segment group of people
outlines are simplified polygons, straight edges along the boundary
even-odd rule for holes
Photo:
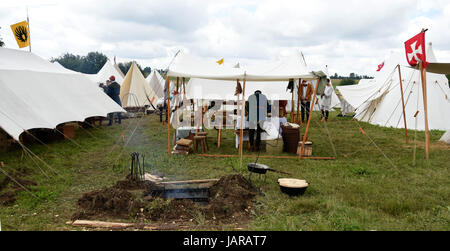
[[[122,104],[120,98],[120,90],[121,86],[115,81],[115,77],[113,74],[106,82],[106,84],[100,84],[100,87],[103,88],[104,92],[113,100],[120,106],[122,106]],[[118,123],[121,124],[121,118],[122,120],[121,113],[119,112],[117,113],[111,113],[107,116],[109,116],[109,122],[108,126],[112,126],[114,119],[114,115],[117,114],[118,119]]]
[[[303,124],[305,121],[305,113],[307,119],[309,116],[312,98],[314,92],[312,84],[303,80],[301,84],[298,89],[298,97],[300,101],[301,107],[301,120]],[[324,91],[321,95],[320,101],[318,101],[320,110],[322,114],[321,121],[327,121],[329,116],[329,112],[331,109],[331,104],[332,94],[334,90],[331,84],[330,79],[327,79],[327,83]]]

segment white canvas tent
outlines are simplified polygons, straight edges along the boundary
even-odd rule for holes
[[[381,71],[377,73],[373,84],[365,86],[351,95],[340,88],[341,93],[347,101],[352,100],[353,104],[357,109],[355,117],[359,120],[387,127],[404,128],[398,69],[396,67],[399,63],[401,69],[407,126],[410,129],[424,130],[424,114],[421,83],[419,71],[401,65],[406,65],[404,53],[400,52],[398,53],[392,53],[389,59],[385,61],[385,65]],[[428,118],[430,130],[446,130],[450,128],[450,90],[448,86],[448,79],[442,74],[427,73]],[[428,53],[428,60],[431,62],[437,61],[431,57],[435,53]],[[417,117],[413,116],[418,112]],[[432,50],[431,45],[428,50]]]
[[[155,93],[158,99],[164,97],[164,80],[163,78],[157,70],[153,69],[146,79],[150,86]]]
[[[107,61],[97,74],[86,74],[93,82],[98,83],[105,83],[110,77],[111,76],[115,76],[116,82],[118,82],[121,86],[124,79],[124,75],[116,64],[114,64],[108,59]]]
[[[238,96],[234,96],[237,83],[236,81],[214,80],[205,79],[191,78],[186,86],[186,97],[189,99],[218,100],[237,100]],[[289,83],[280,81],[281,82],[249,82],[246,88],[245,98],[247,98],[257,90],[259,90],[270,100],[287,100],[291,99],[290,93],[286,92],[286,87]]]
[[[81,122],[90,117],[101,116],[106,117],[108,113],[125,111],[105,94],[99,91],[85,75],[68,70],[29,52],[10,49],[0,48],[0,127],[16,140],[20,141],[20,135],[26,130],[41,128],[54,129],[58,125],[69,122]]]
[[[142,107],[153,104],[158,100],[158,97],[152,89],[149,84],[145,79],[138,67],[136,63],[137,62],[133,62],[128,72],[125,77],[121,87],[120,96],[121,101],[123,107]]]
[[[290,79],[303,79],[308,80],[317,79],[319,76],[324,77],[325,75],[322,71],[318,72],[310,72],[305,65],[300,52],[284,59],[273,62],[268,62],[256,65],[250,66],[244,69],[240,68],[228,67],[224,65],[220,65],[213,61],[209,61],[183,53],[179,53],[174,59],[168,70],[168,77],[174,77],[197,78],[217,80],[227,80],[234,81],[238,79],[249,81],[287,81]]]
[[[440,141],[441,141],[447,144],[450,144],[450,130],[447,130],[444,134],[440,139]]]

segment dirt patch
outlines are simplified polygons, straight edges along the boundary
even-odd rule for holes
[[[139,181],[131,178],[131,174],[130,176],[129,174],[125,180],[118,181],[113,187],[117,189],[128,190],[133,190],[146,189],[146,187],[145,182]]]
[[[210,200],[208,204],[202,204],[196,203],[190,200],[184,200],[164,199],[155,195],[150,195],[152,188],[156,188],[155,184],[149,182],[136,184],[128,180],[122,181],[111,187],[83,194],[83,195],[78,201],[79,210],[73,215],[72,220],[81,219],[94,219],[99,220],[108,217],[116,219],[128,219],[132,218],[138,221],[142,221],[149,220],[163,223],[172,222],[193,222],[193,224],[202,224],[207,222],[222,223],[226,223],[241,222],[250,217],[251,208],[258,191],[251,185],[241,175],[232,175],[230,176],[224,176],[210,187]],[[129,190],[141,189],[144,185],[147,189],[140,195],[135,193],[131,193]]]
[[[9,205],[15,202],[17,194],[24,190],[24,189],[15,182],[8,177],[5,177],[1,183],[0,181],[0,205]],[[13,177],[13,179],[29,190],[31,186],[35,186],[38,184],[37,183],[17,177]]]
[[[0,195],[0,205],[8,205],[14,203],[16,200],[16,192],[12,191],[8,191],[1,194]]]
[[[125,190],[112,187],[85,193],[78,201],[79,209],[71,219],[85,219],[109,217],[118,218],[129,218],[129,216],[134,214],[141,205],[133,194]]]
[[[247,215],[255,197],[257,194],[257,190],[240,175],[234,175],[230,176],[224,176],[210,188],[210,195],[211,199],[204,211],[207,214],[220,220],[229,219],[229,217],[241,217]]]

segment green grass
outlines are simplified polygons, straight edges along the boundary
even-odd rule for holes
[[[372,143],[359,130],[358,123],[348,118],[338,118],[335,111],[327,124],[337,155],[335,160],[260,159],[258,162],[279,170],[291,173],[294,178],[306,179],[311,185],[302,197],[290,197],[280,192],[276,179],[289,176],[269,172],[265,183],[255,175],[252,179],[266,196],[259,196],[252,212],[252,217],[245,229],[252,230],[450,230],[450,169],[450,148],[442,143],[437,142],[443,132],[431,131],[432,148],[429,161],[425,161],[424,132],[418,132],[416,166],[413,165],[414,143],[404,144],[404,130],[379,127],[360,122],[366,132],[394,164],[394,167]],[[69,141],[57,141],[46,146],[34,144],[28,147],[59,173],[57,175],[40,162],[39,166],[51,176],[47,179],[27,156],[23,157],[20,148],[0,155],[0,160],[6,164],[5,170],[12,174],[26,168],[31,169],[22,178],[35,181],[38,185],[32,188],[33,193],[38,199],[26,192],[21,192],[16,202],[8,206],[0,206],[0,219],[3,230],[63,230],[76,229],[65,224],[77,209],[77,199],[85,192],[109,186],[127,175],[131,152],[137,151],[145,154],[147,171],[165,173],[171,180],[216,178],[234,173],[231,165],[244,175],[248,175],[245,164],[256,160],[255,153],[244,152],[251,157],[243,158],[243,167],[238,158],[207,158],[192,154],[188,156],[167,156],[167,127],[160,125],[158,116],[151,115],[142,119],[127,147],[122,150],[121,133],[125,131],[125,140],[129,139],[136,124],[136,119],[126,120],[122,125],[89,130],[79,129],[75,140],[81,147]],[[313,142],[313,156],[335,156],[326,129],[315,112],[312,120],[309,139]],[[214,146],[216,134],[214,130],[209,132],[210,154],[235,154],[233,130],[228,130],[223,133],[221,149]],[[195,218],[196,223],[203,224],[206,219],[199,213]],[[408,131],[411,142],[415,131]]]

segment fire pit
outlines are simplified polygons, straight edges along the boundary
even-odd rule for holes
[[[198,180],[186,181],[164,182],[156,183],[152,186],[149,186],[147,190],[146,195],[150,195],[154,197],[159,197],[165,199],[170,199],[181,200],[186,199],[194,201],[194,202],[207,203],[209,202],[210,192],[210,188],[214,182],[218,180],[214,179],[212,180]]]
[[[209,187],[203,188],[194,188],[184,187],[180,187],[178,188],[174,188],[155,190],[152,191],[153,195],[166,199],[187,199],[191,200],[195,202],[205,202],[205,203],[209,202],[209,197],[210,193],[209,191]]]

